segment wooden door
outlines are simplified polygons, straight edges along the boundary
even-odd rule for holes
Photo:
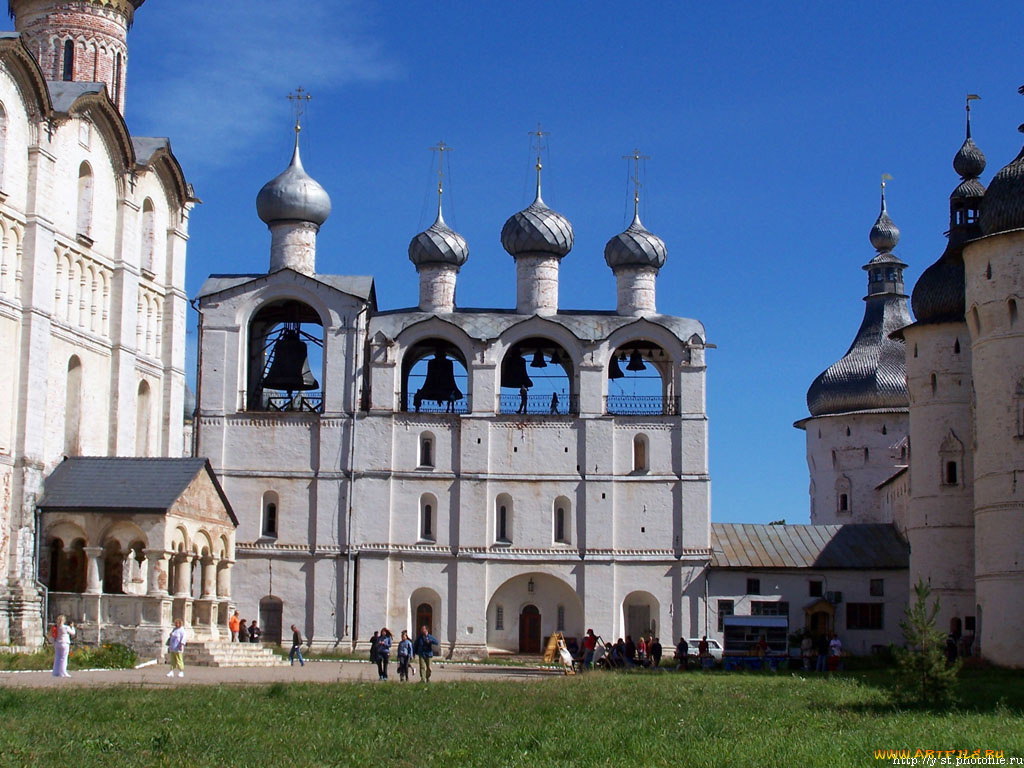
[[[529,654],[539,654],[541,650],[541,616],[538,609],[532,605],[526,605],[519,617],[519,646],[520,653]]]
[[[413,636],[417,636],[421,627],[426,626],[428,633],[433,634],[432,607],[429,603],[421,603],[416,610],[416,622],[413,631]]]
[[[259,604],[259,621],[262,631],[261,641],[267,643],[280,644],[282,640],[282,629],[283,605],[280,599],[273,597],[264,597]]]

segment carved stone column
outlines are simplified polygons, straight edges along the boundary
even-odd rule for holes
[[[168,593],[169,571],[168,566],[171,553],[161,549],[145,549],[144,553],[147,559],[147,595],[165,597]]]
[[[216,587],[216,593],[218,598],[227,599],[231,598],[231,588],[230,571],[235,562],[227,559],[220,561],[217,572]]]
[[[201,559],[201,565],[202,569],[201,578],[201,599],[212,599],[216,597],[216,582],[218,559],[209,555]]]
[[[100,561],[104,551],[102,547],[85,547],[84,552],[87,558],[87,579],[85,592],[88,594],[100,594],[102,591],[102,585],[100,577]]]
[[[176,597],[191,597],[191,564],[195,556],[188,553],[179,554],[176,566],[175,591],[174,593]]]

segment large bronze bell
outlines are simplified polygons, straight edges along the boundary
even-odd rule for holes
[[[504,388],[519,389],[523,387],[532,388],[533,384],[527,373],[526,360],[519,354],[511,354],[506,356],[502,366],[500,386]]]
[[[263,389],[290,392],[316,390],[320,385],[312,374],[308,363],[307,346],[301,339],[298,329],[286,328],[275,343],[273,349],[273,358],[269,370],[262,383]]]
[[[644,363],[642,354],[639,349],[634,349],[630,356],[629,362],[627,365],[627,370],[636,372],[645,370],[646,367]]]
[[[609,380],[614,380],[624,378],[625,375],[620,368],[618,359],[613,355],[609,363],[608,376]]]
[[[435,355],[434,359],[428,360],[426,378],[418,393],[422,400],[443,402],[461,400],[463,396],[456,383],[453,366],[453,361],[440,355]]]
[[[535,353],[529,366],[532,368],[543,368],[547,366],[542,349],[538,348]]]

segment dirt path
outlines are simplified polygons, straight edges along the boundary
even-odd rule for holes
[[[167,678],[168,666],[157,664],[139,669],[121,670],[73,671],[70,678],[56,678],[48,671],[14,672],[0,672],[0,687],[28,687],[32,688],[126,686],[161,687],[188,685],[258,685],[279,682],[299,682],[330,683],[342,681],[378,682],[377,668],[368,662],[348,661],[308,661],[305,666],[220,668],[210,667],[186,667],[184,678]],[[434,662],[431,682],[466,680],[534,680],[562,673],[546,668]],[[387,684],[407,684],[399,682],[396,665],[391,664]],[[419,684],[419,677],[413,676],[408,684]]]

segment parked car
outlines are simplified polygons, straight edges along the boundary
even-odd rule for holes
[[[707,641],[709,654],[714,658],[716,662],[721,662],[723,655],[723,649],[719,641],[709,638]],[[689,654],[694,657],[698,657],[698,651],[701,640],[698,638],[691,638],[687,640],[689,648]]]

